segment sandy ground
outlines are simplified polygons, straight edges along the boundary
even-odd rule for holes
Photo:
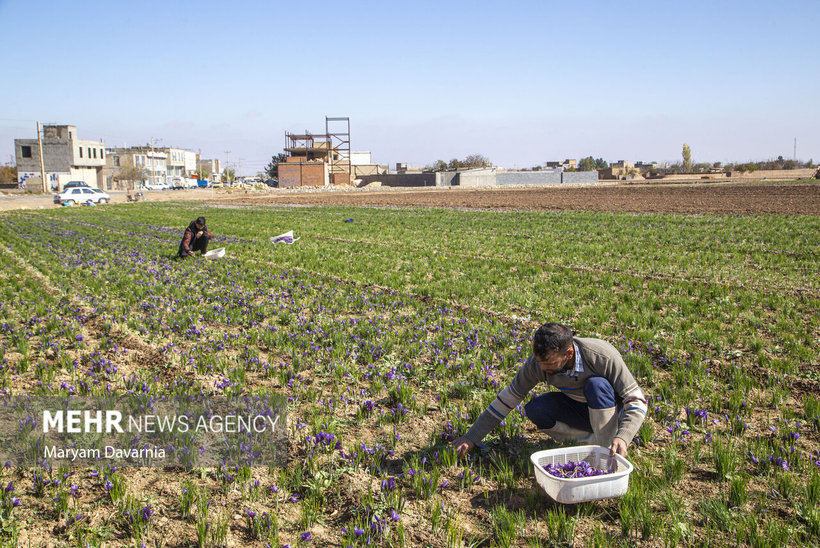
[[[692,214],[703,213],[820,215],[820,181],[798,181],[794,182],[759,182],[720,184],[716,183],[664,185],[656,184],[604,184],[585,186],[574,185],[535,187],[471,189],[352,189],[276,189],[256,191],[200,189],[187,191],[156,191],[145,193],[149,201],[185,200],[266,205],[334,205],[398,207],[428,207],[494,209],[621,211],[636,212],[662,212]],[[0,195],[0,210],[55,208],[52,196],[20,195]],[[126,203],[126,192],[111,192],[112,203]]]
[[[53,203],[53,194],[43,195],[15,193],[11,194],[4,190],[0,195],[0,210],[41,209],[63,207]],[[188,191],[149,191],[144,194],[148,201],[194,200],[212,201],[215,197],[215,191],[211,189],[197,189]],[[111,198],[111,203],[126,203],[128,192],[124,191],[107,191]]]

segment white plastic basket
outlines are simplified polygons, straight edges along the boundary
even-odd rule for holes
[[[627,459],[619,455],[610,456],[610,449],[595,445],[578,446],[539,451],[531,455],[530,459],[534,467],[536,479],[539,484],[550,497],[559,503],[572,504],[620,496],[626,493],[630,474],[634,468]],[[548,474],[544,468],[548,465],[565,464],[570,461],[576,462],[585,461],[600,470],[609,470],[614,460],[614,472],[605,475],[579,478],[560,478]]]
[[[225,247],[214,249],[209,251],[202,256],[205,258],[212,259],[224,257],[225,253]]]

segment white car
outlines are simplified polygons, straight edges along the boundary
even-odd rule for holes
[[[91,202],[95,204],[110,203],[110,195],[99,189],[86,187],[74,187],[64,190],[62,193],[54,195],[54,203],[59,204],[66,204],[71,205]]]
[[[148,183],[143,185],[142,189],[153,190],[170,190],[172,186],[167,183],[161,182],[157,182],[155,183]]]

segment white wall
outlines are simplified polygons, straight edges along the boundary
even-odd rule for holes
[[[184,150],[184,173],[186,176],[195,172],[197,168],[197,162],[196,153],[192,151]]]
[[[371,152],[367,151],[351,151],[350,156],[350,161],[352,165],[372,165]]]
[[[91,187],[98,188],[97,169],[93,168],[79,167],[72,167],[69,180],[76,181],[84,181]],[[61,189],[64,184],[69,181],[61,181]]]
[[[73,160],[72,165],[77,166],[88,166],[101,167],[105,165],[104,151],[105,147],[104,143],[94,141],[72,140],[73,156]],[[89,149],[93,152],[89,158]],[[80,149],[82,149],[82,158],[80,155]],[[96,158],[93,156],[96,152]]]

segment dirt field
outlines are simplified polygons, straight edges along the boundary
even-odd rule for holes
[[[494,209],[621,211],[636,212],[662,212],[692,214],[704,213],[820,215],[820,184],[816,181],[799,182],[761,182],[718,184],[603,184],[596,186],[552,186],[540,188],[527,187],[503,189],[338,189],[331,191],[301,190],[239,191],[211,190],[154,192],[147,195],[150,201],[196,200],[232,203],[280,205],[361,205],[391,207],[428,207]],[[16,195],[0,197],[0,210],[54,208],[51,196]],[[112,203],[125,203],[125,193],[112,192]]]
[[[279,194],[249,198],[243,197],[225,197],[226,200],[260,204],[364,205],[379,206],[544,210],[577,210],[684,213],[781,214],[820,215],[820,182],[792,182],[780,183],[702,184],[698,185],[617,185],[500,189],[449,189],[330,192]]]

